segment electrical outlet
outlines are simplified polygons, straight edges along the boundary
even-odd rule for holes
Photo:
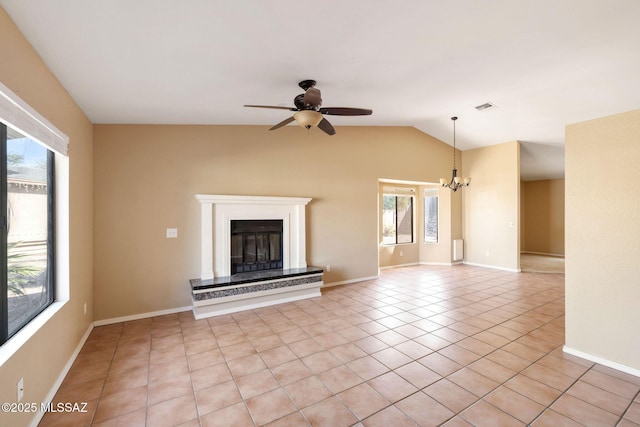
[[[331,265],[327,265],[326,267],[326,271],[329,272],[331,271]]]
[[[400,255],[402,258],[403,254],[403,251],[400,251]]]
[[[19,402],[22,400],[24,393],[24,383],[23,378],[20,378],[20,379],[17,384],[17,402]]]
[[[166,231],[166,238],[177,238],[178,236],[178,229],[176,228],[167,228]]]
[[[84,311],[84,315],[88,314],[87,313],[87,304],[85,301],[83,309]]]

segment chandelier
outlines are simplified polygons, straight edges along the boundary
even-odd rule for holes
[[[444,187],[450,188],[454,193],[459,188],[470,185],[471,178],[469,177],[462,179],[457,176],[457,172],[455,160],[456,159],[455,126],[455,122],[459,117],[452,117],[451,119],[453,122],[453,162],[452,177],[449,182],[444,178],[440,178],[440,184]]]

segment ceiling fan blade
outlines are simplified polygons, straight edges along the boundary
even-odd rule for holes
[[[345,116],[350,116],[369,115],[373,114],[371,109],[352,108],[341,107],[327,107],[321,108],[318,111],[323,114]]]
[[[337,133],[336,132],[334,128],[326,118],[324,118],[318,123],[317,127],[329,135],[334,135]]]
[[[307,89],[304,95],[303,101],[305,106],[310,107],[317,109],[322,103],[321,94],[320,90],[312,87]]]
[[[293,116],[292,116],[288,118],[270,128],[269,130],[275,130],[288,124],[294,121],[295,120]]]
[[[292,107],[276,106],[255,105],[254,105],[242,105],[245,107],[260,108],[275,109],[279,109],[293,111],[298,111],[298,109]]]

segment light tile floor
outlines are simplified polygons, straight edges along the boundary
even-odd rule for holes
[[[387,270],[376,280],[323,289],[321,297],[197,321],[189,312],[94,328],[57,394],[55,402],[88,402],[88,413],[46,413],[39,426],[295,426],[471,426],[579,426],[640,426],[640,378],[563,353],[564,331],[564,274],[511,273],[468,266],[430,267]]]

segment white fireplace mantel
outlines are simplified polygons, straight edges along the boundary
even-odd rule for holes
[[[305,208],[312,198],[256,196],[218,195],[196,194],[195,196],[201,205],[201,271],[200,278],[204,280],[230,275],[231,268],[230,253],[230,233],[232,220],[283,220],[283,269],[298,268],[306,268],[306,217]]]

